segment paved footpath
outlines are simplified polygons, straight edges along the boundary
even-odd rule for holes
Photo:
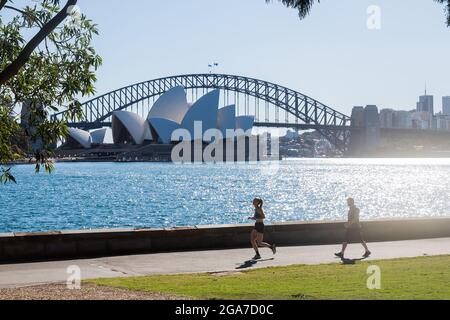
[[[75,265],[81,269],[82,279],[110,277],[133,276],[156,274],[168,274],[206,272],[222,272],[236,270],[248,270],[254,268],[302,264],[342,263],[339,259],[333,257],[334,252],[340,251],[340,245],[326,245],[324,246],[303,246],[278,248],[278,252],[275,257],[268,249],[261,249],[263,259],[255,264],[249,260],[253,255],[253,249],[214,250],[208,251],[164,253],[74,260],[0,265],[0,288],[18,287],[57,282],[67,282],[67,267]],[[386,259],[432,255],[450,255],[450,238],[373,243],[368,245],[374,254],[367,260]],[[363,252],[363,248],[359,245],[354,244],[349,246],[346,256],[350,258],[359,258]]]

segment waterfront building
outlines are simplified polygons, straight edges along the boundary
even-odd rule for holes
[[[91,143],[94,144],[102,144],[104,143],[106,138],[106,134],[108,130],[107,128],[102,128],[100,129],[91,131],[90,133],[91,139]]]
[[[417,104],[416,112],[427,112],[431,114],[433,117],[434,113],[434,97],[431,95],[427,95],[425,91],[425,95],[419,97],[419,101]]]
[[[394,117],[395,111],[392,109],[382,109],[379,116],[380,118],[380,124],[381,128],[393,128],[394,126]]]
[[[153,138],[147,121],[143,118],[138,115],[138,114],[126,111],[117,111],[113,113],[112,122],[113,140],[115,144],[133,144],[137,145],[142,144],[146,141],[148,142],[153,140]]]
[[[379,147],[381,140],[380,121],[379,116],[378,109],[376,105],[368,105],[365,109],[365,118],[366,140],[365,149],[368,151],[376,150]]]
[[[299,138],[299,134],[298,131],[288,130],[285,135],[284,138],[290,140],[297,139]]]
[[[350,143],[350,153],[356,154],[362,152],[368,152],[376,150],[379,146],[381,141],[380,119],[377,106],[373,105],[369,105],[364,108],[359,106],[353,108],[351,120],[352,126],[363,128],[360,130],[356,130],[352,132]]]
[[[412,113],[412,120],[413,128],[416,129],[423,130],[427,130],[431,128],[431,123],[432,117],[430,113],[425,111],[417,111]]]
[[[442,113],[440,113],[436,115],[436,123],[437,121],[436,129],[440,131],[450,131],[450,115],[446,115]]]
[[[445,96],[442,98],[442,102],[443,114],[447,116],[450,116],[450,96]]]
[[[185,90],[182,86],[177,86],[170,89],[165,93],[155,102],[150,111],[147,119],[150,125],[157,133],[159,142],[166,144],[171,143],[171,136],[172,132],[181,127],[181,124],[190,107],[187,101]]]
[[[219,109],[218,113],[217,122],[217,127],[221,132],[223,137],[227,137],[227,130],[234,129],[236,126],[236,107],[235,105],[231,105],[226,107]],[[253,122],[252,125],[253,127]]]
[[[356,127],[363,127],[364,125],[364,112],[364,107],[360,106],[356,106],[352,109],[351,120],[351,126]]]
[[[69,135],[67,138],[65,145],[66,147],[74,149],[86,149],[91,148],[91,137],[89,132],[79,129],[73,128],[69,128]]]
[[[112,133],[114,144],[119,145],[130,145],[167,144],[177,143],[183,140],[193,140],[199,137],[203,139],[206,132],[210,129],[216,129],[221,132],[224,138],[231,138],[251,134],[255,120],[255,116],[242,116],[236,117],[236,106],[232,105],[219,109],[219,90],[213,90],[202,97],[194,103],[187,103],[185,87],[177,86],[164,93],[152,106],[146,119],[133,112],[125,111],[115,111],[112,116]],[[107,127],[95,131],[89,132],[78,129],[71,129],[64,148],[75,147],[89,149],[94,144],[100,144],[104,143]],[[174,139],[172,135],[176,129],[184,129],[191,137],[181,137]],[[237,133],[231,136],[227,135],[230,130]]]
[[[448,130],[447,121],[445,118],[442,118],[438,117],[437,120],[437,130],[442,131],[446,131]]]
[[[401,110],[399,111],[395,111],[393,115],[393,128],[409,129],[412,128],[412,113],[407,111]]]

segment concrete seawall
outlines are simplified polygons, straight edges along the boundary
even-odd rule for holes
[[[219,226],[201,226],[178,228],[152,229],[117,229],[78,231],[60,231],[37,233],[12,233],[0,234],[0,263],[19,262],[39,260],[66,259],[148,253],[194,250],[237,248],[249,247],[249,234],[252,229],[252,225],[221,225]],[[370,242],[423,239],[430,238],[450,237],[450,218],[443,218],[362,221],[365,239]],[[342,241],[344,234],[344,222],[288,222],[267,225],[265,239],[270,242],[275,242],[278,246],[337,244]]]

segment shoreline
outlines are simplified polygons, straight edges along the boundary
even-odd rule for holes
[[[304,160],[337,159],[450,159],[450,152],[440,156],[425,155],[423,156],[403,155],[405,156],[398,155],[372,156],[363,156],[357,157],[355,156],[347,157],[289,157],[280,159],[279,161],[292,160]],[[50,159],[55,163],[175,163],[171,161],[119,161],[111,159],[98,159],[86,158],[84,159],[79,158],[75,159]],[[19,160],[17,161],[3,164],[3,166],[35,165],[37,163],[35,161],[25,160]],[[231,163],[237,163],[236,162],[229,162]],[[249,162],[247,161],[241,161],[244,162]]]
[[[253,228],[250,223],[240,225],[202,225],[186,227],[129,229],[131,228],[114,229],[36,232],[30,233],[24,232],[4,233],[0,234],[0,263],[7,263],[29,261],[51,260],[152,253],[187,251],[199,251],[213,249],[225,249],[244,248],[248,247],[249,235]],[[437,217],[433,218],[395,219],[370,220],[362,221],[363,231],[367,242],[378,242],[421,239],[442,238],[450,237],[450,217]],[[341,243],[345,232],[343,221],[333,221],[311,222],[294,221],[282,223],[273,223],[266,226],[265,240],[280,246],[301,246],[335,244]]]
[[[59,229],[39,230],[30,231],[24,230],[0,231],[0,237],[7,235],[12,235],[16,234],[23,235],[27,235],[31,236],[36,234],[40,235],[44,234],[79,233],[95,233],[110,232],[137,231],[160,230],[175,230],[192,229],[208,227],[211,228],[234,227],[253,227],[254,223],[252,222],[244,222],[242,223],[228,223],[188,225],[158,226],[128,227],[130,226],[122,227],[98,227],[75,229]],[[380,218],[361,220],[361,223],[368,222],[380,222],[416,220],[450,219],[450,214],[448,215],[426,216],[391,218]],[[270,226],[290,224],[319,224],[340,223],[344,223],[347,221],[340,219],[332,220],[328,220],[299,220],[281,221],[265,222],[266,227]]]

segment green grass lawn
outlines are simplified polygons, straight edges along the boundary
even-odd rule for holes
[[[450,299],[450,256],[427,257],[363,262],[352,265],[335,264],[313,265],[300,265],[257,269],[226,275],[204,274],[170,275],[123,278],[101,279],[89,281],[101,285],[125,288],[135,290],[168,293],[198,299]],[[381,290],[369,290],[366,285],[368,277],[367,268],[372,265],[378,265],[381,270]]]

